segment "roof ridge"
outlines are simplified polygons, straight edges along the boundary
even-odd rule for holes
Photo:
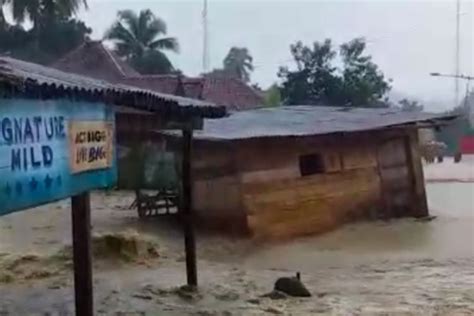
[[[54,67],[59,64],[61,63],[75,53],[81,49],[86,45],[98,41],[88,41],[86,40],[76,47],[62,56],[62,57],[51,63],[50,66]]]
[[[102,41],[100,41],[99,44],[101,49],[109,58],[119,71],[122,76],[126,76],[126,75],[123,68],[122,67],[118,62],[113,55],[111,51],[110,52],[107,48],[106,49],[102,43]]]
[[[147,89],[121,84],[114,84],[104,80],[97,79],[83,75],[69,72],[38,64],[9,57],[0,57],[0,78],[7,86],[18,87],[12,90],[12,95],[25,95],[36,98],[44,92],[42,96],[47,99],[66,98],[72,95],[80,100],[91,101],[96,101],[118,105],[127,103],[127,106],[148,111],[157,112],[163,111],[172,115],[199,115],[205,117],[223,117],[226,113],[225,108],[221,106],[216,106],[212,103],[195,99],[180,97]],[[28,95],[29,91],[35,91],[35,95]]]

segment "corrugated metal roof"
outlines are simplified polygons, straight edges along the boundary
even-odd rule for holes
[[[421,122],[452,119],[456,117],[437,114],[418,112],[408,112],[390,108],[379,109],[363,108],[349,108],[318,106],[283,106],[285,107],[267,108],[236,112],[227,117],[217,120],[204,120],[204,129],[195,132],[194,137],[198,139],[211,140],[231,140],[270,137],[305,136],[327,134],[342,132],[352,132],[372,130],[417,122]]]
[[[112,104],[128,106],[155,112],[162,112],[173,115],[198,116],[215,118],[225,116],[226,112],[225,108],[208,102],[165,94],[122,84],[112,84],[108,82],[74,74],[64,72],[51,68],[7,57],[0,57],[0,81],[15,87],[25,94],[31,96],[36,95],[43,98],[63,97],[69,95],[76,97],[83,97],[87,99],[101,100]]]

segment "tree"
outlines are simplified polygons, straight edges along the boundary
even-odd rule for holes
[[[332,49],[332,42],[328,39],[321,43],[315,42],[312,48],[305,46],[300,41],[295,44],[290,46],[290,50],[296,64],[296,70],[292,71],[287,67],[281,67],[278,76],[283,79],[282,88],[282,98],[286,104],[311,104],[326,103],[338,98],[341,87],[341,79],[335,75],[336,68],[332,66],[332,62],[337,53]]]
[[[63,16],[71,16],[76,13],[81,6],[82,5],[87,8],[87,0],[0,0],[5,4],[10,5],[13,18],[16,22],[21,23],[28,19],[33,23],[33,28],[38,27],[38,25],[45,12],[53,8]]]
[[[337,54],[333,47],[331,40],[327,39],[323,42],[316,42],[310,47],[304,45],[300,41],[289,47],[295,63],[296,69],[285,67],[280,68],[278,75],[283,81],[281,91],[284,104],[319,104],[341,106],[365,106],[378,107],[384,104],[383,98],[390,88],[389,82],[385,80],[384,76],[379,70],[377,65],[373,63],[370,56],[364,55],[365,43],[363,39],[356,39],[340,46],[339,55],[342,61],[342,66],[337,67],[335,61]]]
[[[163,51],[168,51],[179,52],[179,47],[177,39],[173,37],[159,37],[167,34],[167,27],[165,22],[161,19],[157,17],[149,10],[142,10],[138,15],[134,12],[130,10],[118,11],[117,20],[105,34],[105,38],[113,41],[115,45],[115,50],[119,56],[124,58],[138,71],[143,74],[170,73],[175,70],[172,64]]]
[[[0,0],[0,31],[6,30],[7,24],[4,14],[3,7],[6,2],[6,0]]]
[[[340,55],[343,61],[343,91],[344,99],[341,101],[346,105],[356,106],[373,105],[383,98],[390,88],[389,83],[384,79],[384,75],[378,70],[378,66],[372,62],[371,57],[363,54],[366,47],[365,41],[360,37],[340,46]]]
[[[0,24],[0,52],[18,58],[34,62],[45,64],[50,63],[66,53],[87,39],[92,31],[81,21],[71,18],[71,16],[78,8],[81,3],[86,5],[85,1],[61,0],[38,0],[30,1],[8,0],[0,0],[5,5],[9,5],[18,24],[10,25],[6,22],[2,28]],[[21,22],[34,15],[33,29],[27,30],[24,29]],[[34,6],[38,7],[38,11],[32,11]]]
[[[225,73],[229,75],[237,78],[247,83],[250,81],[250,73],[254,70],[253,63],[253,59],[249,52],[247,48],[232,47],[229,51],[223,62],[223,69]]]
[[[280,89],[277,84],[274,84],[268,88],[265,92],[264,98],[265,102],[266,107],[275,107],[281,105],[281,96]]]
[[[424,106],[417,101],[412,101],[405,98],[398,102],[400,107],[402,111],[413,112],[419,112],[423,111],[424,107]]]

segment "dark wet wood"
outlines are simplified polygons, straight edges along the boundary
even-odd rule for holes
[[[185,128],[182,131],[183,136],[182,141],[182,216],[184,227],[185,246],[186,258],[187,280],[188,285],[197,286],[198,282],[197,277],[196,249],[195,242],[195,234],[193,225],[192,196],[192,176],[191,172],[192,136],[192,128]]]
[[[74,265],[74,276],[75,296],[76,316],[93,316],[93,293],[92,270],[91,235],[90,206],[90,198],[89,193],[84,193],[71,198],[72,218],[73,255]]]

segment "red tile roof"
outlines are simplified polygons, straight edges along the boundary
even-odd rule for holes
[[[246,110],[263,106],[263,97],[251,87],[238,79],[225,77],[214,77],[210,76],[191,78],[178,75],[141,75],[113,52],[104,47],[101,41],[90,41],[83,44],[50,66],[64,71],[83,75],[116,83],[121,83],[168,94],[172,94],[206,101],[221,105],[231,110]]]
[[[122,78],[122,83],[136,86],[141,88],[148,89],[163,93],[172,94],[176,94],[178,88],[179,82],[179,77],[175,75],[140,75],[136,76],[133,76]]]
[[[259,93],[239,79],[233,78],[226,78],[220,77],[216,78],[210,77],[206,77],[203,85],[202,98],[203,99],[217,104],[226,106],[230,110],[234,110],[236,111],[252,109],[263,106],[263,99]]]
[[[183,78],[182,83],[183,81],[183,86],[185,93],[185,95],[191,98],[193,98],[202,99],[204,82],[203,78]]]
[[[105,80],[115,83],[119,82],[123,77],[132,76],[137,76],[140,74],[113,52],[105,48],[101,41],[87,41],[51,65],[51,67],[67,72],[88,76],[93,78]]]

